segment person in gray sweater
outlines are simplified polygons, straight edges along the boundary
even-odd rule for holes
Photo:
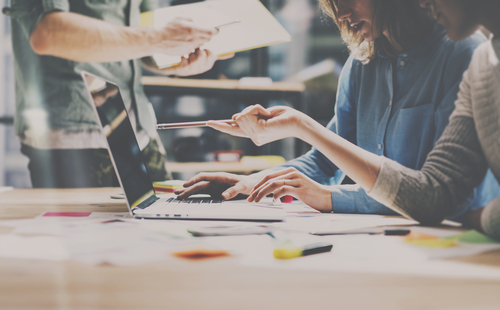
[[[306,115],[287,107],[274,107],[266,109],[258,105],[249,107],[233,117],[235,124],[208,123],[211,127],[227,133],[250,138],[259,145],[287,137],[297,137],[311,144],[366,190],[371,197],[403,215],[429,225],[439,223],[463,203],[485,176],[488,167],[500,182],[500,18],[500,0],[420,0],[421,5],[433,9],[439,23],[444,25],[451,40],[459,41],[469,36],[483,26],[492,33],[491,39],[477,48],[462,81],[455,109],[450,118],[449,124],[431,152],[421,170],[417,171],[405,167],[392,160],[366,151],[333,133]],[[291,167],[266,176],[254,188],[247,201],[258,201],[272,192],[277,198],[287,194],[294,195],[297,191],[307,189],[309,179]],[[468,214],[467,223],[500,240],[500,198],[496,198],[483,208]]]

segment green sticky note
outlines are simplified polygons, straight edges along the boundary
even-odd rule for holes
[[[475,230],[469,230],[458,236],[459,237],[458,241],[466,243],[478,244],[497,243],[495,240]]]

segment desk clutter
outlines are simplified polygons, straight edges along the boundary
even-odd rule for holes
[[[128,213],[92,212],[46,212],[34,218],[0,221],[0,226],[12,228],[11,233],[0,235],[0,257],[32,260],[73,261],[87,265],[126,266],[147,264],[179,259],[194,261],[216,259],[237,258],[239,265],[312,270],[328,270],[423,275],[453,277],[500,279],[500,269],[496,268],[449,261],[443,259],[470,255],[500,249],[500,244],[476,231],[465,231],[458,229],[429,228],[414,226],[414,222],[403,218],[368,215],[322,214],[304,205],[292,203],[284,204],[287,211],[287,221],[273,223],[214,221],[139,220],[131,218]]]

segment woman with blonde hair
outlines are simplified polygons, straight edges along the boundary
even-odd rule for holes
[[[432,12],[421,8],[418,0],[320,0],[321,5],[337,24],[344,40],[352,53],[344,66],[339,83],[334,118],[324,129],[341,137],[366,151],[379,155],[383,155],[410,169],[420,169],[435,143],[441,135],[453,110],[460,81],[475,48],[487,39],[478,33],[458,43],[451,41],[447,36],[443,27],[435,22]],[[279,167],[248,176],[241,176],[230,174],[201,174],[188,181],[178,193],[181,198],[197,192],[212,192],[220,191],[225,199],[233,198],[237,193],[249,194],[253,187],[265,176],[268,180],[280,176],[270,189],[284,188],[290,194],[316,209],[327,212],[396,214],[381,203],[370,197],[360,183],[353,185],[340,185],[346,172],[316,147],[306,154]],[[264,130],[260,127],[266,124],[263,120],[248,126],[240,122],[243,116],[262,109],[255,107],[245,109],[237,119],[241,128],[212,125],[214,128],[234,134],[251,137],[258,143],[270,141],[278,132]],[[493,199],[500,190],[492,175],[488,174],[488,181],[478,189],[472,198],[447,216],[456,219],[469,209],[479,207]],[[295,128],[288,133],[296,132]]]
[[[397,212],[426,224],[437,224],[445,217],[455,212],[481,181],[489,167],[496,178],[500,180],[500,41],[500,21],[498,17],[500,10],[500,2],[493,0],[419,0],[422,6],[431,7],[436,14],[438,22],[444,25],[450,38],[457,41],[467,38],[482,25],[492,33],[492,38],[477,49],[461,83],[455,110],[451,115],[449,124],[419,171],[408,168],[386,157],[377,155],[362,149],[328,130],[307,116],[290,108],[282,107],[267,109],[258,106],[254,106],[234,117],[237,125],[231,126],[212,125],[213,127],[235,135],[251,137],[258,145],[280,138],[294,136],[310,142],[364,188],[369,195]],[[500,198],[496,198],[481,208],[466,213],[466,223],[500,240]],[[271,192],[278,197],[289,192],[293,183],[285,172],[266,177],[256,185],[248,199],[254,201]]]

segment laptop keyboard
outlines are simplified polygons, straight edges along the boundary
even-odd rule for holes
[[[149,212],[159,214],[180,214],[204,212],[212,212],[216,211],[220,208],[222,201],[221,199],[199,198],[178,199],[173,197],[166,200],[163,204],[159,203],[156,204],[147,209]]]

